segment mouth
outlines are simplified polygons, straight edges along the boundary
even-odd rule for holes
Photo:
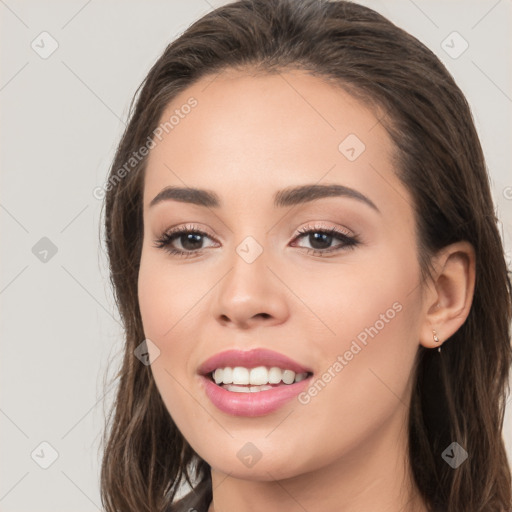
[[[247,351],[229,350],[216,355],[207,360],[199,367],[198,371],[203,389],[210,400],[219,410],[230,415],[254,417],[268,414],[283,406],[295,397],[310,384],[313,374],[312,370],[285,356],[276,352],[263,349],[256,349]]]
[[[270,367],[260,366],[251,368],[239,367],[230,367],[218,368],[213,371],[208,373],[205,377],[218,386],[231,392],[245,393],[267,391],[282,386],[289,386],[309,378],[313,375],[312,372],[305,372],[297,373],[292,370],[275,367]]]

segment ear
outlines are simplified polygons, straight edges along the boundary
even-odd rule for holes
[[[434,271],[432,279],[425,296],[424,309],[424,320],[420,332],[420,344],[427,348],[433,348],[438,347],[458,330],[465,321],[469,313],[472,304],[475,282],[475,254],[473,246],[469,242],[461,241],[442,248],[434,258]],[[434,340],[434,330],[439,341]]]

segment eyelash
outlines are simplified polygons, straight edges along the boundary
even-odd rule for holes
[[[343,243],[333,248],[325,249],[311,249],[305,248],[307,253],[310,254],[322,256],[327,253],[337,252],[346,249],[354,249],[360,242],[358,236],[350,236],[336,228],[330,228],[312,227],[308,226],[298,230],[294,239],[301,238],[312,233],[319,233],[336,237]],[[201,255],[203,249],[188,251],[176,249],[170,246],[175,239],[187,234],[194,234],[211,238],[208,234],[189,225],[176,228],[166,232],[159,238],[155,242],[155,247],[163,249],[171,255],[181,257],[187,258]]]

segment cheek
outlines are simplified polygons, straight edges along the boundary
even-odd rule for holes
[[[308,299],[312,310],[320,312],[320,317],[329,330],[325,329],[320,343],[314,343],[315,358],[322,362],[321,371],[303,396],[298,398],[308,413],[304,416],[319,437],[329,431],[335,436],[337,428],[330,426],[344,424],[347,434],[347,441],[376,428],[398,408],[408,407],[408,396],[411,373],[418,348],[418,337],[421,306],[418,266],[415,253],[394,249],[383,251],[370,262],[344,269],[328,279],[316,280]]]
[[[207,280],[198,273],[189,272],[176,265],[167,264],[165,258],[159,258],[151,254],[145,255],[143,251],[139,273],[138,284],[138,296],[141,315],[146,336],[150,338],[152,336],[161,341],[168,339],[167,343],[176,338],[176,333],[190,325],[197,311],[197,306],[207,287]]]
[[[299,398],[297,418],[301,418],[302,427],[317,443],[317,449],[309,463],[320,465],[327,458],[333,460],[348,453],[367,439],[378,437],[397,416],[404,415],[400,422],[405,421],[409,406],[410,385],[412,381],[411,373],[418,348],[410,329],[409,313],[415,309],[403,301],[391,301],[397,295],[391,294],[387,300],[366,302],[364,310],[358,316],[337,324],[342,334],[335,340],[331,340],[323,349],[323,371],[316,375],[308,389]],[[385,320],[380,319],[383,313]]]
[[[143,250],[138,279],[138,298],[144,333],[159,349],[159,355],[150,366],[157,386],[168,409],[173,415],[186,413],[190,405],[190,397],[187,392],[191,375],[195,374],[197,361],[193,356],[197,348],[197,340],[201,338],[200,326],[204,325],[204,317],[205,295],[210,287],[206,274],[192,271],[192,266],[173,265],[160,256]]]
[[[325,353],[340,353],[349,349],[352,340],[357,339],[363,343],[374,339],[380,341],[378,347],[385,345],[386,349],[393,351],[406,341],[408,337],[414,336],[414,327],[421,304],[418,294],[420,273],[416,255],[410,244],[408,249],[398,244],[389,243],[375,251],[365,250],[348,257],[344,262],[334,265],[324,265],[324,270],[318,265],[310,275],[314,274],[314,279],[307,277],[307,273],[302,273],[295,278],[291,272],[285,279],[293,282],[293,290],[309,308],[311,314],[305,315],[310,327],[306,332],[316,325],[321,336],[321,342],[315,345]]]
[[[145,255],[143,251],[139,273],[138,284],[138,297],[141,316],[145,337],[150,339],[158,348],[160,353],[151,366],[157,384],[160,388],[161,381],[172,381],[166,383],[166,387],[173,382],[169,374],[175,375],[176,371],[173,367],[173,362],[178,361],[182,363],[187,360],[187,351],[192,344],[178,341],[183,339],[180,335],[181,330],[191,323],[187,315],[188,304],[192,299],[186,296],[187,287],[184,294],[180,293],[183,287],[178,272],[172,272],[150,255]],[[192,284],[188,290],[194,289]]]

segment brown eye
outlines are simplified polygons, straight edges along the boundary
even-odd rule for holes
[[[311,248],[305,247],[309,251],[320,255],[328,253],[337,252],[346,248],[354,248],[359,242],[357,238],[358,237],[350,236],[335,228],[331,228],[327,229],[323,228],[308,228],[310,227],[299,230],[299,236],[295,239],[304,239],[310,244]],[[341,241],[334,248],[331,244],[336,240]]]
[[[205,247],[203,245],[206,239],[212,238],[206,233],[197,229],[180,227],[165,233],[157,240],[155,242],[155,247],[164,249],[164,250],[173,255],[183,256],[188,257],[200,254]],[[175,246],[177,243],[178,247]]]

